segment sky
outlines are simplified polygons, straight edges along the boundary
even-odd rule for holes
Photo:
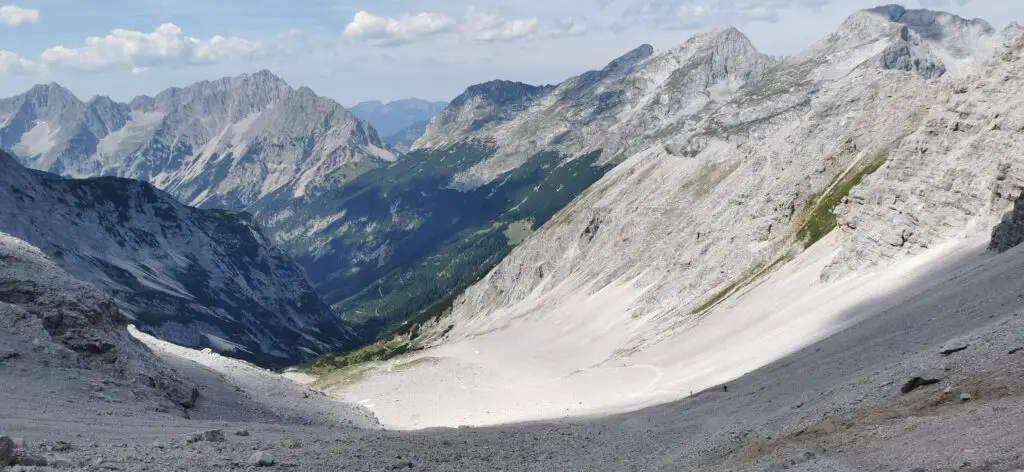
[[[448,101],[470,85],[495,79],[516,80],[538,85],[556,82],[603,65],[644,43],[663,49],[681,43],[698,31],[732,25],[747,34],[762,52],[775,55],[794,54],[831,32],[853,11],[879,5],[882,0],[302,0],[0,0],[0,98],[22,93],[36,83],[59,82],[83,99],[102,94],[124,102],[139,94],[153,95],[166,88],[269,68],[294,86],[307,86],[346,105],[373,99],[386,101],[410,97]],[[984,18],[1000,30],[1012,21],[1024,22],[1024,0],[905,0],[905,7],[942,9],[970,18]]]

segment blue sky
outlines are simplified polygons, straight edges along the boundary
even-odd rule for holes
[[[0,97],[22,92],[35,83],[58,81],[84,99],[100,93],[121,100],[199,81],[268,68],[297,86],[306,85],[347,105],[370,99],[390,100],[412,96],[437,100],[450,99],[472,84],[497,78],[552,84],[588,69],[597,68],[642,43],[668,48],[702,29],[727,25],[738,26],[764,52],[778,55],[793,54],[833,30],[853,10],[878,5],[881,0],[474,0],[0,0]],[[1000,29],[1015,19],[1024,23],[1024,0],[907,0],[903,5],[944,9],[969,17],[982,17]]]

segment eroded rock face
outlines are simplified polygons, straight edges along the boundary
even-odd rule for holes
[[[999,224],[994,228],[988,250],[1000,253],[1004,252],[1017,246],[1024,242],[1024,193],[1015,201],[1013,210],[1007,213]]]

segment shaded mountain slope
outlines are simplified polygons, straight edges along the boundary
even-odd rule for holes
[[[185,346],[208,347],[266,365],[284,365],[298,362],[325,351],[348,348],[351,334],[316,294],[301,268],[287,255],[274,247],[250,216],[217,210],[199,210],[181,205],[169,195],[143,182],[109,177],[73,181],[26,169],[0,150],[0,230],[38,246],[72,275],[106,290],[118,303],[124,313],[144,330]]]

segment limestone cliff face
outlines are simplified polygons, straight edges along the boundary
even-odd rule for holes
[[[602,149],[604,162],[620,160],[662,138],[679,121],[700,111],[708,105],[726,100],[741,85],[761,75],[772,61],[758,52],[744,35],[735,29],[724,29],[701,34],[672,49],[658,53],[649,45],[642,46],[609,63],[605,68],[580,75],[555,86],[538,87],[499,81],[472,87],[429,124],[426,134],[415,145],[415,149],[435,149],[471,141],[487,142],[496,148],[495,156],[456,176],[453,184],[461,189],[478,187],[519,166],[537,152],[554,150],[574,157]]]
[[[560,213],[454,303],[452,315],[437,324],[448,340],[469,337],[512,322],[509,316],[558,319],[558,299],[568,293],[592,293],[610,286],[631,286],[637,295],[628,308],[633,326],[624,350],[655,342],[665,333],[690,325],[717,302],[741,289],[830,233],[837,232],[841,248],[821,276],[829,280],[885,264],[956,237],[992,228],[1024,187],[1024,164],[1014,135],[1024,128],[1021,98],[1021,36],[1017,26],[998,34],[981,20],[964,20],[949,14],[889,7],[855,13],[839,30],[798,55],[771,65],[761,74],[747,74],[720,102],[705,94],[698,113],[677,115],[655,136]],[[909,62],[891,59],[894,51],[911,51]],[[700,61],[715,83],[715,66]],[[647,59],[637,70],[643,70],[656,59]]]

